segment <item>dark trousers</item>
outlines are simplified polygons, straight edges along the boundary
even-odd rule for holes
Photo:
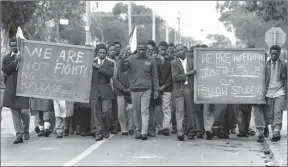
[[[109,133],[110,127],[110,119],[112,108],[112,104],[111,99],[107,100],[106,100],[99,98],[97,99],[99,100],[91,100],[91,115],[93,119],[91,126],[91,131],[97,135],[102,135],[105,133]]]
[[[247,133],[249,132],[249,128],[251,116],[251,111],[239,110],[239,118],[240,120],[238,124],[239,132],[243,132]]]
[[[230,133],[230,129],[233,129],[238,122],[237,113],[238,111],[239,113],[239,106],[236,104],[215,104],[216,110],[220,110],[219,113],[218,119],[219,125],[219,130],[221,134],[229,135]]]
[[[78,109],[74,109],[74,111],[73,115],[71,119],[73,119],[71,121],[70,128],[77,132],[80,131],[80,118],[79,113],[80,113]]]
[[[111,100],[112,102],[112,107],[111,118],[110,116],[111,120],[111,126],[110,130],[113,131],[111,130],[116,130],[118,131],[120,127],[119,128],[118,113],[118,109],[117,98],[115,98]]]
[[[82,133],[90,133],[91,119],[91,110],[90,108],[86,108],[82,107],[84,108],[78,108],[79,117],[80,131]]]

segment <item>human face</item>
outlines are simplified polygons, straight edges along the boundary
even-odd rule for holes
[[[127,46],[126,49],[126,54],[128,54],[128,55],[132,53],[131,50],[130,46]]]
[[[138,54],[142,57],[144,57],[146,54],[147,49],[145,45],[138,45],[137,50]]]
[[[178,57],[182,59],[185,59],[186,56],[185,55],[186,51],[185,47],[180,45],[181,46],[176,47],[176,48],[174,52],[176,57]]]
[[[147,54],[150,56],[152,56],[153,52],[154,49],[152,45],[148,44],[147,47]]]
[[[115,44],[118,54],[120,52],[121,48],[120,44]]]
[[[109,57],[110,55],[113,59],[115,57],[117,52],[117,48],[114,46],[110,46],[109,49],[108,54],[109,52]]]
[[[167,48],[168,50],[167,46],[159,46],[159,52],[161,56],[167,56]]]
[[[279,54],[277,50],[271,50],[270,53],[272,61],[274,61],[274,62],[278,60],[280,55]]]
[[[106,58],[107,53],[106,49],[99,49],[98,54],[97,54],[100,60],[101,59],[102,60]]]
[[[10,50],[14,52],[14,53],[18,53],[17,45],[17,42],[10,42],[9,47],[10,45]],[[18,47],[19,49],[20,47],[21,46]]]

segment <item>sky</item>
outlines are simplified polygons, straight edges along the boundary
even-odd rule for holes
[[[159,15],[164,19],[168,19],[169,26],[173,28],[177,28],[178,24],[177,20],[178,10],[180,10],[180,26],[182,35],[191,37],[195,39],[204,41],[205,43],[209,43],[209,40],[205,39],[207,34],[222,34],[230,38],[231,42],[234,43],[237,41],[233,33],[227,31],[222,23],[218,19],[220,15],[216,10],[216,1],[156,1],[135,1],[133,2],[140,5],[144,5],[151,8],[155,10],[157,15]],[[129,1],[98,1],[98,11],[111,12],[114,5],[118,2],[122,2],[126,3]],[[166,2],[168,2],[167,8],[166,6]],[[205,31],[201,31],[202,28]]]

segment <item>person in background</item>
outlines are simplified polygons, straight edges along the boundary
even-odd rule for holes
[[[265,83],[266,83],[265,87],[266,105],[254,105],[255,122],[257,130],[258,130],[259,134],[257,142],[264,142],[264,128],[270,124],[272,130],[273,136],[271,140],[273,142],[278,142],[281,138],[281,133],[283,112],[286,108],[287,103],[285,106],[287,95],[287,62],[279,57],[281,52],[281,47],[278,45],[274,45],[270,47],[270,52],[271,58],[266,64],[266,79]]]
[[[167,42],[163,41],[162,40],[159,44],[159,53],[160,53],[155,59],[158,66],[158,72],[160,91],[160,96],[162,103],[162,110],[158,111],[162,111],[163,117],[163,119],[161,127],[163,127],[163,134],[168,137],[170,133],[169,129],[169,125],[171,121],[171,93],[173,89],[173,87],[172,82],[173,84],[172,76],[171,61],[175,58],[167,54],[168,46]]]
[[[162,122],[163,122],[162,116],[161,113],[161,100],[159,95],[157,99],[155,99],[153,98],[154,94],[153,91],[154,91],[152,87],[152,91],[150,100],[149,115],[148,137],[155,137],[156,125],[158,128],[158,132],[159,134],[163,134]],[[157,51],[158,53],[155,41],[151,40],[148,40],[146,46],[147,44],[147,55],[155,59],[158,56]],[[156,62],[158,81],[159,83],[159,72],[160,72],[158,68],[157,61],[154,62]]]
[[[168,50],[167,51],[170,56],[174,56],[174,51],[175,47],[174,43],[169,43],[168,48]]]
[[[156,99],[158,98],[159,84],[157,70],[157,66],[154,58],[146,54],[147,47],[145,43],[139,42],[137,45],[137,53],[122,61],[123,67],[125,67],[121,70],[127,71],[131,94],[132,104],[133,102],[134,114],[135,132],[136,134],[135,139],[147,140],[149,138],[147,137],[149,122],[149,110],[151,94],[151,89],[155,90],[153,94],[154,94],[153,98]]]
[[[91,116],[91,109],[89,105],[89,103],[84,103],[76,102],[74,108],[74,110],[77,110],[79,114],[80,134],[83,137],[92,135],[91,134]]]
[[[119,70],[123,67],[121,67],[121,63],[119,63],[117,69],[118,69],[116,75],[114,78],[115,92],[117,96],[118,112],[118,119],[121,127],[121,131],[122,135],[129,135],[127,134],[133,135],[134,133],[133,112],[133,108],[129,86],[129,82],[128,78],[127,73],[122,70]],[[126,46],[126,49],[122,59],[126,59],[131,56],[131,51],[130,46]]]
[[[69,136],[69,120],[72,119],[74,108],[74,102],[59,100],[53,100],[54,109],[55,113],[56,121],[55,119],[56,125],[56,131],[57,135],[56,138],[63,138],[63,134],[65,136]]]
[[[107,47],[103,44],[99,44],[96,46],[93,65],[93,70],[91,86],[90,100],[91,114],[94,121],[92,125],[92,130],[95,133],[96,141],[100,141],[104,138],[109,138],[110,134],[110,118],[112,110],[112,104],[111,100],[113,97],[113,91],[111,85],[111,79],[114,73],[114,62],[107,58]]]
[[[37,116],[38,125],[40,132],[36,135],[39,137],[43,136],[47,137],[49,136],[51,132],[50,127],[51,129],[51,116],[54,111],[54,109],[53,100],[45,99],[31,98],[30,104],[31,106],[31,110],[35,111],[37,112],[36,116]]]
[[[251,118],[252,106],[253,105],[247,104],[239,104],[239,120],[238,124],[239,134],[238,132],[237,137],[249,137],[249,126]]]
[[[183,125],[184,115],[186,111],[186,117],[187,121],[186,123],[187,129],[188,139],[192,140],[196,134],[195,112],[193,111],[195,107],[193,97],[193,76],[196,72],[193,68],[193,60],[185,56],[186,48],[181,44],[180,44],[176,46],[175,53],[176,58],[171,62],[172,72],[172,78],[174,83],[173,88],[173,95],[175,96],[176,112],[177,128],[178,136],[178,140],[183,141],[185,140],[184,133]]]
[[[120,52],[122,48],[122,46],[120,42],[114,42],[114,46],[116,47],[116,57],[122,56],[120,55],[121,53]]]
[[[23,136],[25,141],[30,139],[29,127],[30,121],[29,108],[30,110],[29,102],[29,98],[27,97],[16,96],[17,77],[18,73],[18,65],[21,60],[21,58],[20,51],[16,48],[20,48],[15,37],[9,40],[9,42],[10,51],[8,54],[3,57],[2,64],[2,71],[7,75],[5,91],[4,90],[3,106],[11,109],[14,126],[16,133],[16,140],[12,143],[16,144],[23,143]]]
[[[0,115],[1,113],[0,117],[1,123],[2,121],[2,113],[3,101],[5,86],[6,79],[5,79],[6,77],[4,75],[2,69],[0,72]],[[1,60],[1,66],[2,64],[2,58]]]

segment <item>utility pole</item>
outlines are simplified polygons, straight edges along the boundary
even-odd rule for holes
[[[86,1],[86,26],[85,24],[86,38],[85,45],[91,45],[91,18],[90,5],[90,1]]]
[[[128,1],[128,26],[129,34],[131,34],[132,29],[132,25],[131,10],[131,1]],[[130,38],[129,45],[131,44],[131,40]]]
[[[155,1],[153,1],[154,7],[153,5],[152,12],[152,38],[155,42],[155,27],[156,29],[155,24]]]
[[[177,16],[178,22],[178,26],[179,40],[179,44],[182,44],[181,32],[180,23],[180,10],[178,10],[178,18]]]
[[[166,14],[167,12],[166,19],[166,42],[169,43],[169,30],[168,17],[168,11],[169,13],[168,8],[168,1],[166,1]]]
[[[177,45],[177,31],[175,27],[174,32],[174,44]]]

